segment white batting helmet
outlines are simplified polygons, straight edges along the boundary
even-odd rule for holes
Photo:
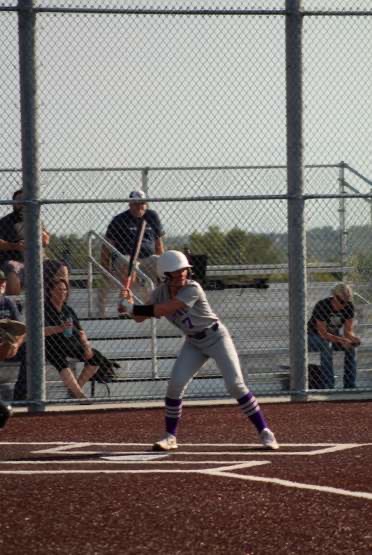
[[[157,272],[160,278],[165,278],[165,273],[172,272],[186,268],[192,268],[185,254],[179,251],[173,250],[169,250],[164,253],[158,258],[157,263]]]

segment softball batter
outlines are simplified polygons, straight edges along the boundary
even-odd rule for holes
[[[214,359],[223,377],[228,392],[236,399],[245,415],[249,418],[257,430],[263,447],[274,450],[280,447],[269,427],[255,397],[245,384],[235,346],[228,331],[211,308],[204,291],[199,283],[190,279],[190,265],[186,257],[181,251],[169,250],[158,258],[158,275],[165,281],[152,292],[150,304],[146,305],[132,304],[132,296],[129,290],[123,291],[124,298],[119,305],[119,311],[129,313],[138,323],[152,317],[165,317],[185,334],[185,341],[171,372],[165,400],[165,419],[166,435],[153,445],[153,450],[169,451],[177,448],[176,434],[182,411],[182,399],[188,385],[194,376],[209,358]]]

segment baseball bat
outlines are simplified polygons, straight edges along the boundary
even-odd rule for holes
[[[129,289],[132,283],[136,266],[144,235],[146,226],[146,221],[143,217],[138,227],[135,239],[130,256],[128,268],[128,272],[126,278],[124,278],[123,283],[125,289]]]

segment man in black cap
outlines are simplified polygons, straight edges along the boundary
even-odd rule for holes
[[[155,283],[157,279],[156,270],[156,261],[158,256],[164,253],[164,248],[163,241],[164,231],[160,219],[156,211],[149,209],[144,191],[139,190],[130,192],[129,209],[119,214],[113,218],[108,227],[106,233],[106,239],[122,254],[128,258],[133,248],[139,226],[143,219],[147,221],[139,255],[139,269],[145,274]],[[128,264],[115,255],[108,247],[102,246],[101,261],[103,266],[122,282],[125,278],[127,274]],[[134,279],[134,290],[135,294],[143,293],[138,283],[136,285]],[[101,312],[103,311],[104,297],[104,290],[101,299]]]

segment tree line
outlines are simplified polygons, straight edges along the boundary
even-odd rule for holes
[[[195,231],[187,236],[167,236],[165,242],[167,249],[175,248],[181,250],[186,246],[194,254],[208,254],[208,264],[217,265],[243,265],[272,264],[283,263],[287,261],[288,241],[288,233],[274,233],[266,234],[250,232],[236,227],[225,231],[216,226],[210,226],[206,232]],[[312,229],[307,232],[307,254],[309,262],[333,262],[337,263],[341,262],[340,236],[340,230],[327,226]],[[59,236],[52,235],[47,252],[47,257],[66,260],[72,268],[86,268],[88,263],[87,235],[68,234]],[[353,226],[348,229],[347,242],[348,262],[367,270],[372,269],[372,256],[371,252],[372,236],[372,226]],[[99,242],[94,242],[94,255],[99,258],[100,248]]]

